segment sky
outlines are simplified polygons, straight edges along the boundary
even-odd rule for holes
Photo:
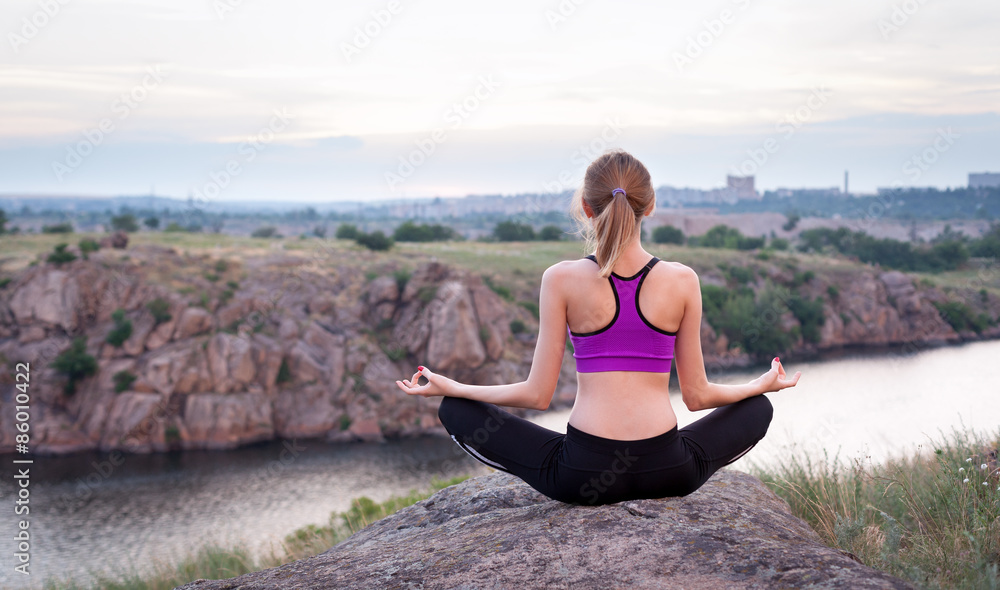
[[[754,174],[758,189],[843,186],[845,170],[856,193],[887,186],[965,186],[969,172],[1000,171],[1000,8],[996,0],[938,1],[845,0],[834,4],[785,0],[725,0],[716,2],[556,0],[486,3],[451,0],[333,1],[293,0],[4,0],[0,20],[0,195],[191,196],[202,201],[286,200],[310,202],[558,191],[577,188],[587,163],[608,148],[628,149],[648,166],[655,184],[708,189],[725,185],[726,174]]]

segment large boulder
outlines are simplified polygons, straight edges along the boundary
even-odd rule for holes
[[[850,554],[825,546],[805,522],[791,515],[788,505],[754,477],[737,471],[721,470],[696,492],[683,498],[633,501],[596,507],[576,506],[547,499],[513,476],[497,473],[471,479],[381,520],[320,555],[226,580],[199,580],[180,587],[185,590],[291,588],[603,588],[615,587],[707,589],[730,588],[912,588],[907,583],[858,563]]]

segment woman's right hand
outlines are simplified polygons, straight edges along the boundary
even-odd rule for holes
[[[760,388],[762,393],[777,391],[786,388],[795,386],[800,378],[801,372],[797,371],[791,378],[788,378],[778,356],[772,360],[770,370],[752,381],[750,383]]]

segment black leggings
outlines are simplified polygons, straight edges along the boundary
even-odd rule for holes
[[[444,397],[439,409],[441,422],[461,448],[486,465],[513,474],[544,495],[566,503],[596,505],[635,499],[683,496],[694,492],[720,468],[733,462],[752,448],[765,435],[773,414],[771,402],[762,394],[721,407],[682,429],[675,427],[662,435],[640,440],[622,441],[595,436],[567,425],[567,434],[555,432],[513,415],[491,404],[460,398]]]

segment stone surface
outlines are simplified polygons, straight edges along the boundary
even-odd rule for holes
[[[623,502],[599,507],[575,506],[547,499],[513,476],[500,473],[474,478],[382,519],[318,556],[225,580],[199,580],[180,587],[184,590],[299,588],[681,588],[689,590],[759,588],[912,588],[907,583],[862,565],[848,554],[824,545],[806,523],[790,514],[788,505],[754,477],[737,471],[721,470],[700,489],[687,497]]]

